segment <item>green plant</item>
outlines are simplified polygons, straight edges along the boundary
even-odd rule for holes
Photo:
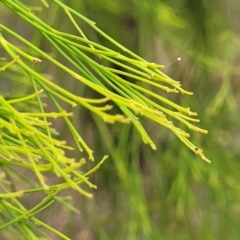
[[[0,97],[1,145],[0,162],[2,170],[1,185],[1,231],[12,225],[12,232],[4,231],[6,237],[21,233],[23,239],[37,239],[43,236],[47,237],[45,233],[36,229],[35,224],[40,225],[65,239],[70,239],[58,231],[36,218],[35,215],[47,208],[56,200],[72,210],[77,211],[64,198],[59,196],[61,190],[71,188],[88,197],[93,195],[78,186],[83,183],[90,188],[97,188],[88,179],[89,175],[99,168],[108,156],[106,156],[93,168],[89,171],[83,172],[84,158],[78,161],[67,156],[66,152],[73,150],[73,146],[69,146],[57,138],[57,131],[51,127],[51,123],[48,119],[62,118],[73,138],[78,151],[87,153],[90,160],[94,159],[93,152],[76,129],[70,119],[73,114],[66,111],[66,104],[73,108],[79,106],[83,107],[107,123],[117,123],[132,124],[140,135],[144,143],[149,144],[152,149],[157,149],[141,122],[144,117],[159,124],[172,131],[180,140],[205,161],[210,162],[204,155],[201,149],[195,146],[189,139],[189,133],[174,125],[179,122],[186,125],[190,130],[206,133],[208,132],[191,123],[200,121],[194,117],[198,114],[187,108],[179,105],[147,89],[146,86],[172,93],[193,94],[182,89],[180,82],[174,80],[167,76],[160,70],[164,66],[146,61],[115,41],[98,28],[95,23],[83,16],[60,1],[53,0],[52,4],[58,5],[58,11],[62,10],[76,30],[76,34],[61,31],[61,29],[55,29],[42,20],[20,1],[1,0],[4,6],[10,9],[22,20],[30,24],[34,31],[38,31],[53,49],[55,57],[50,54],[46,53],[16,32],[5,25],[0,24],[0,38],[1,48],[6,51],[1,62],[1,77],[6,81],[12,81],[16,85],[20,87],[17,93],[11,92]],[[65,89],[47,78],[43,72],[40,65],[46,62],[52,67],[67,74],[70,79],[86,86],[97,93],[100,98],[85,98]],[[112,49],[107,48],[102,45],[88,39],[78,24],[80,20],[112,44]],[[26,209],[20,201],[20,197],[36,193],[44,193],[42,200],[31,209]],[[32,181],[24,177],[23,173],[16,170],[20,168],[33,172],[37,179]],[[61,183],[52,185],[45,173],[61,178]],[[54,111],[48,112],[47,102],[53,105]],[[16,181],[28,184],[23,188],[23,184],[16,186]],[[115,110],[111,111],[114,105]],[[47,2],[42,2],[47,6]],[[119,68],[114,68],[113,64]]]

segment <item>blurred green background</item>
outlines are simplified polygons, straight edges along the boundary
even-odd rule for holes
[[[109,154],[110,158],[91,178],[92,182],[97,184],[98,188],[94,193],[94,199],[90,200],[71,191],[74,206],[80,209],[80,214],[67,212],[57,205],[39,216],[72,239],[89,240],[101,239],[106,240],[139,240],[144,239],[185,240],[240,239],[240,110],[240,87],[239,83],[240,67],[240,2],[236,0],[220,1],[194,0],[171,0],[167,1],[155,0],[104,0],[78,1],[65,1],[68,5],[95,22],[105,32],[123,45],[147,60],[165,65],[164,73],[181,82],[184,89],[194,92],[193,96],[159,93],[199,113],[202,127],[209,130],[208,136],[192,132],[192,140],[201,146],[212,163],[208,164],[200,159],[167,130],[149,121],[144,123],[157,148],[155,152],[148,146],[143,144],[138,134],[133,127],[118,124],[114,125],[106,125],[82,108],[76,109],[74,121],[79,131],[89,145],[94,151],[96,159],[100,159],[104,154]],[[41,37],[26,25],[16,22],[13,14],[1,5],[1,21],[30,39],[45,51],[51,51]],[[75,31],[62,11],[49,1],[51,8],[36,12],[40,17],[56,28],[71,32]],[[82,96],[93,96],[95,95],[83,86],[70,86],[64,75],[45,66],[44,70],[68,89],[76,91]],[[85,25],[78,22],[89,39],[110,47],[109,43]],[[41,6],[40,1],[23,1],[33,6]],[[63,129],[61,137],[68,138],[68,131]],[[174,62],[179,56],[183,60]],[[89,162],[89,168],[94,165]]]

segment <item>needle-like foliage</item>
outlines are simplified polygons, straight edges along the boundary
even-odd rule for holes
[[[73,146],[68,146],[65,141],[59,140],[57,135],[60,130],[51,125],[51,119],[59,118],[63,119],[77,146],[77,150],[86,152],[90,160],[94,160],[93,152],[84,141],[84,136],[77,131],[71,120],[72,112],[66,112],[66,104],[72,108],[80,106],[85,108],[105,122],[113,124],[117,122],[133,125],[141,136],[143,142],[150,145],[153,150],[157,148],[142,124],[142,119],[146,118],[159,124],[173,132],[182,142],[205,161],[210,162],[204,155],[201,149],[197,147],[189,140],[190,134],[179,127],[178,123],[185,125],[191,130],[203,133],[208,133],[194,124],[200,121],[195,118],[197,114],[191,111],[189,107],[183,107],[153,91],[148,90],[147,86],[173,94],[193,94],[182,88],[180,82],[174,80],[164,74],[161,70],[164,66],[146,61],[118,43],[98,28],[95,23],[58,0],[51,1],[58,6],[58,11],[64,11],[66,17],[75,28],[76,34],[51,27],[48,23],[42,20],[28,7],[18,0],[0,0],[4,7],[8,8],[22,20],[31,25],[34,31],[38,31],[54,50],[56,57],[45,52],[15,31],[6,25],[0,23],[0,39],[1,47],[4,52],[1,61],[0,72],[2,81],[12,81],[16,84],[23,84],[27,86],[28,91],[19,96],[7,95],[3,93],[0,97],[0,113],[1,143],[0,162],[2,171],[0,186],[2,190],[0,194],[1,223],[0,230],[13,226],[12,232],[21,232],[23,239],[35,239],[45,233],[36,231],[34,224],[44,227],[65,239],[69,239],[53,228],[36,218],[35,215],[48,207],[56,200],[68,206],[58,195],[61,190],[71,188],[88,197],[93,196],[87,191],[82,189],[80,185],[84,184],[92,189],[97,187],[87,180],[89,175],[97,169],[105,161],[106,156],[91,170],[84,173],[82,167],[85,162],[84,158],[78,160],[67,157],[66,151],[73,150]],[[66,81],[72,80],[77,81],[98,93],[99,98],[87,98],[66,90],[40,71],[38,66],[46,62],[67,74]],[[112,44],[112,49],[106,47],[93,41],[86,36],[78,23],[80,20]],[[45,197],[31,209],[26,209],[19,199],[26,194],[45,193]],[[33,172],[37,179],[35,182],[27,180],[22,173],[15,169],[22,169]],[[48,180],[49,174],[59,177],[63,183],[51,184]],[[19,189],[14,185],[16,181],[29,183],[27,189]],[[56,110],[49,112],[46,103],[51,104]],[[118,109],[119,114],[115,114],[112,110],[113,105]],[[23,79],[23,83],[17,79]]]

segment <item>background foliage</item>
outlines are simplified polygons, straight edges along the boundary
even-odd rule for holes
[[[156,152],[143,144],[139,135],[132,127],[118,124],[112,126],[106,125],[82,108],[76,110],[74,121],[79,131],[84,133],[86,140],[99,158],[106,154],[110,156],[108,161],[91,177],[91,181],[98,185],[98,190],[93,192],[95,197],[91,200],[72,192],[74,206],[80,210],[78,216],[55,205],[38,216],[72,239],[130,239],[162,239],[166,240],[177,239],[237,239],[240,234],[238,223],[240,219],[239,166],[240,139],[239,130],[239,87],[238,80],[240,72],[239,65],[239,12],[240,4],[235,0],[228,1],[180,0],[163,1],[157,0],[94,0],[90,1],[68,1],[68,5],[95,22],[105,32],[123,45],[150,61],[165,65],[164,72],[173,78],[180,81],[185,89],[194,92],[194,96],[190,97],[175,95],[170,95],[171,99],[184,106],[189,106],[200,114],[201,126],[209,130],[208,136],[192,133],[195,142],[199,142],[212,163],[207,164],[199,159],[174,136],[168,131],[149,121],[145,123],[157,147]],[[50,3],[50,8],[41,10],[39,1],[28,1],[39,16],[57,28],[66,29],[70,32],[75,30],[67,21],[66,16]],[[48,53],[46,42],[38,34],[29,30],[28,26],[16,22],[10,12],[0,6],[1,15],[0,21],[21,30],[27,39]],[[64,75],[45,65],[45,71],[53,75],[60,85],[80,95],[96,96],[82,85],[70,86]],[[89,38],[106,46],[110,47],[102,37],[83,25],[82,28]],[[1,81],[1,92],[5,92],[8,86]],[[69,138],[68,131],[63,130],[60,137]],[[183,60],[169,64],[180,56]],[[62,122],[55,123],[64,126]],[[89,168],[93,167],[89,162]]]

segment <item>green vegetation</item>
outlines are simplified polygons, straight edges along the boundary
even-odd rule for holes
[[[239,123],[237,78],[239,74],[238,63],[239,48],[238,23],[235,9],[240,6],[238,2],[224,3],[183,0],[179,1],[125,0],[62,1],[58,0],[44,1],[0,0],[0,75],[1,79],[0,116],[1,136],[0,169],[0,237],[7,239],[102,239],[107,240],[170,239],[238,239],[239,233],[238,223],[240,204],[238,163],[239,147],[238,127]],[[173,61],[180,57],[181,61]]]

